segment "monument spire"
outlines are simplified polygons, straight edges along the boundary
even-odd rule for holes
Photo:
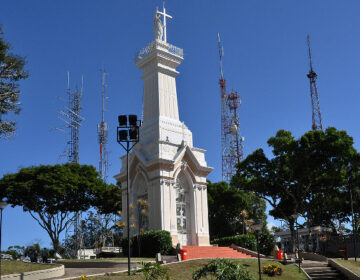
[[[123,196],[123,215],[127,216],[126,199],[130,198],[134,206],[132,215],[138,226],[136,230],[132,228],[132,233],[138,233],[137,229],[161,229],[170,232],[173,244],[209,246],[209,236],[206,177],[212,170],[205,161],[205,150],[194,147],[192,133],[184,123],[180,121],[179,114],[177,96],[176,77],[179,73],[176,69],[184,59],[182,49],[167,43],[166,24],[166,18],[173,18],[166,13],[165,6],[160,13],[157,8],[154,15],[154,40],[135,55],[135,64],[143,72],[141,76],[144,82],[143,93],[143,106],[144,122],[140,130],[141,139],[130,155],[130,192],[129,197]],[[122,159],[122,167],[120,173],[114,177],[124,190],[127,186],[126,155]],[[146,217],[142,216],[140,201],[147,201],[148,209]],[[195,117],[198,112],[193,112]]]

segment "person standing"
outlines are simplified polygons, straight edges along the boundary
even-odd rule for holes
[[[48,261],[48,257],[49,253],[47,249],[48,248],[44,248],[42,252],[42,259],[43,263],[47,263]]]

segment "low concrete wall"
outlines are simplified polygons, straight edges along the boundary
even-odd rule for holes
[[[230,247],[238,251],[239,252],[249,255],[253,257],[257,257],[258,256],[257,252],[241,247],[234,244],[230,244],[232,245]],[[266,258],[266,256],[262,254],[260,254],[260,258]]]
[[[60,265],[50,269],[38,270],[36,271],[26,272],[19,274],[13,274],[5,275],[1,276],[2,280],[33,280],[50,279],[62,276],[65,274],[65,270],[64,265]]]
[[[117,265],[126,263],[127,265],[127,261],[122,262],[108,261],[58,261],[55,263],[61,264],[65,266],[65,268],[109,268],[117,266]],[[137,262],[131,262],[131,264],[135,264]]]
[[[347,277],[351,280],[360,280],[360,277],[355,274],[351,271],[343,266],[337,263],[332,259],[329,259],[328,262],[329,265],[335,268],[341,272]]]
[[[329,260],[326,257],[319,254],[306,252],[302,252],[301,254],[300,252],[300,256],[304,259],[306,260],[321,261],[325,261],[325,262]]]

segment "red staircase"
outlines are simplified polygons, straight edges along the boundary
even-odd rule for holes
[[[187,249],[187,253],[188,259],[205,258],[252,258],[251,256],[237,251],[237,250],[233,249],[229,247],[204,246],[203,246],[183,246],[184,249]]]

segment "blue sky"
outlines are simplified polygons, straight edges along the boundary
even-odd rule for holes
[[[180,74],[177,79],[180,118],[193,131],[194,145],[207,150],[206,157],[208,165],[215,168],[208,179],[215,182],[221,180],[219,63],[216,34],[220,31],[225,53],[223,66],[228,89],[235,89],[241,94],[243,102],[240,111],[241,131],[245,139],[245,156],[261,146],[269,154],[266,142],[279,129],[288,129],[297,137],[311,128],[311,107],[309,90],[306,34],[311,34],[314,69],[318,74],[318,87],[324,127],[332,126],[347,130],[354,138],[357,150],[360,143],[358,107],[360,103],[360,76],[359,1],[309,0],[254,0],[250,1],[210,0],[168,0],[166,4],[167,12],[174,17],[168,21],[168,42],[184,49],[184,61],[179,67]],[[108,73],[106,93],[109,97],[105,118],[109,125],[110,177],[120,170],[120,156],[124,153],[114,138],[118,114],[141,114],[143,85],[140,70],[134,66],[134,53],[152,41],[152,24],[155,7],[163,5],[161,0],[107,0],[66,0],[60,1],[38,0],[1,0],[0,19],[6,38],[13,47],[13,52],[26,57],[30,78],[21,83],[22,112],[16,119],[18,123],[17,135],[13,140],[1,141],[0,176],[26,166],[42,164],[55,164],[64,150],[68,136],[53,130],[62,123],[57,119],[57,113],[64,105],[57,97],[66,98],[66,72],[70,71],[71,87],[80,86],[81,75],[84,75],[83,115],[86,119],[80,131],[80,163],[97,165],[99,160],[96,126],[100,119],[100,70],[103,64]],[[3,248],[16,244],[24,245],[41,240],[42,246],[48,246],[49,238],[30,216],[20,209],[8,207],[4,212],[3,229]]]

